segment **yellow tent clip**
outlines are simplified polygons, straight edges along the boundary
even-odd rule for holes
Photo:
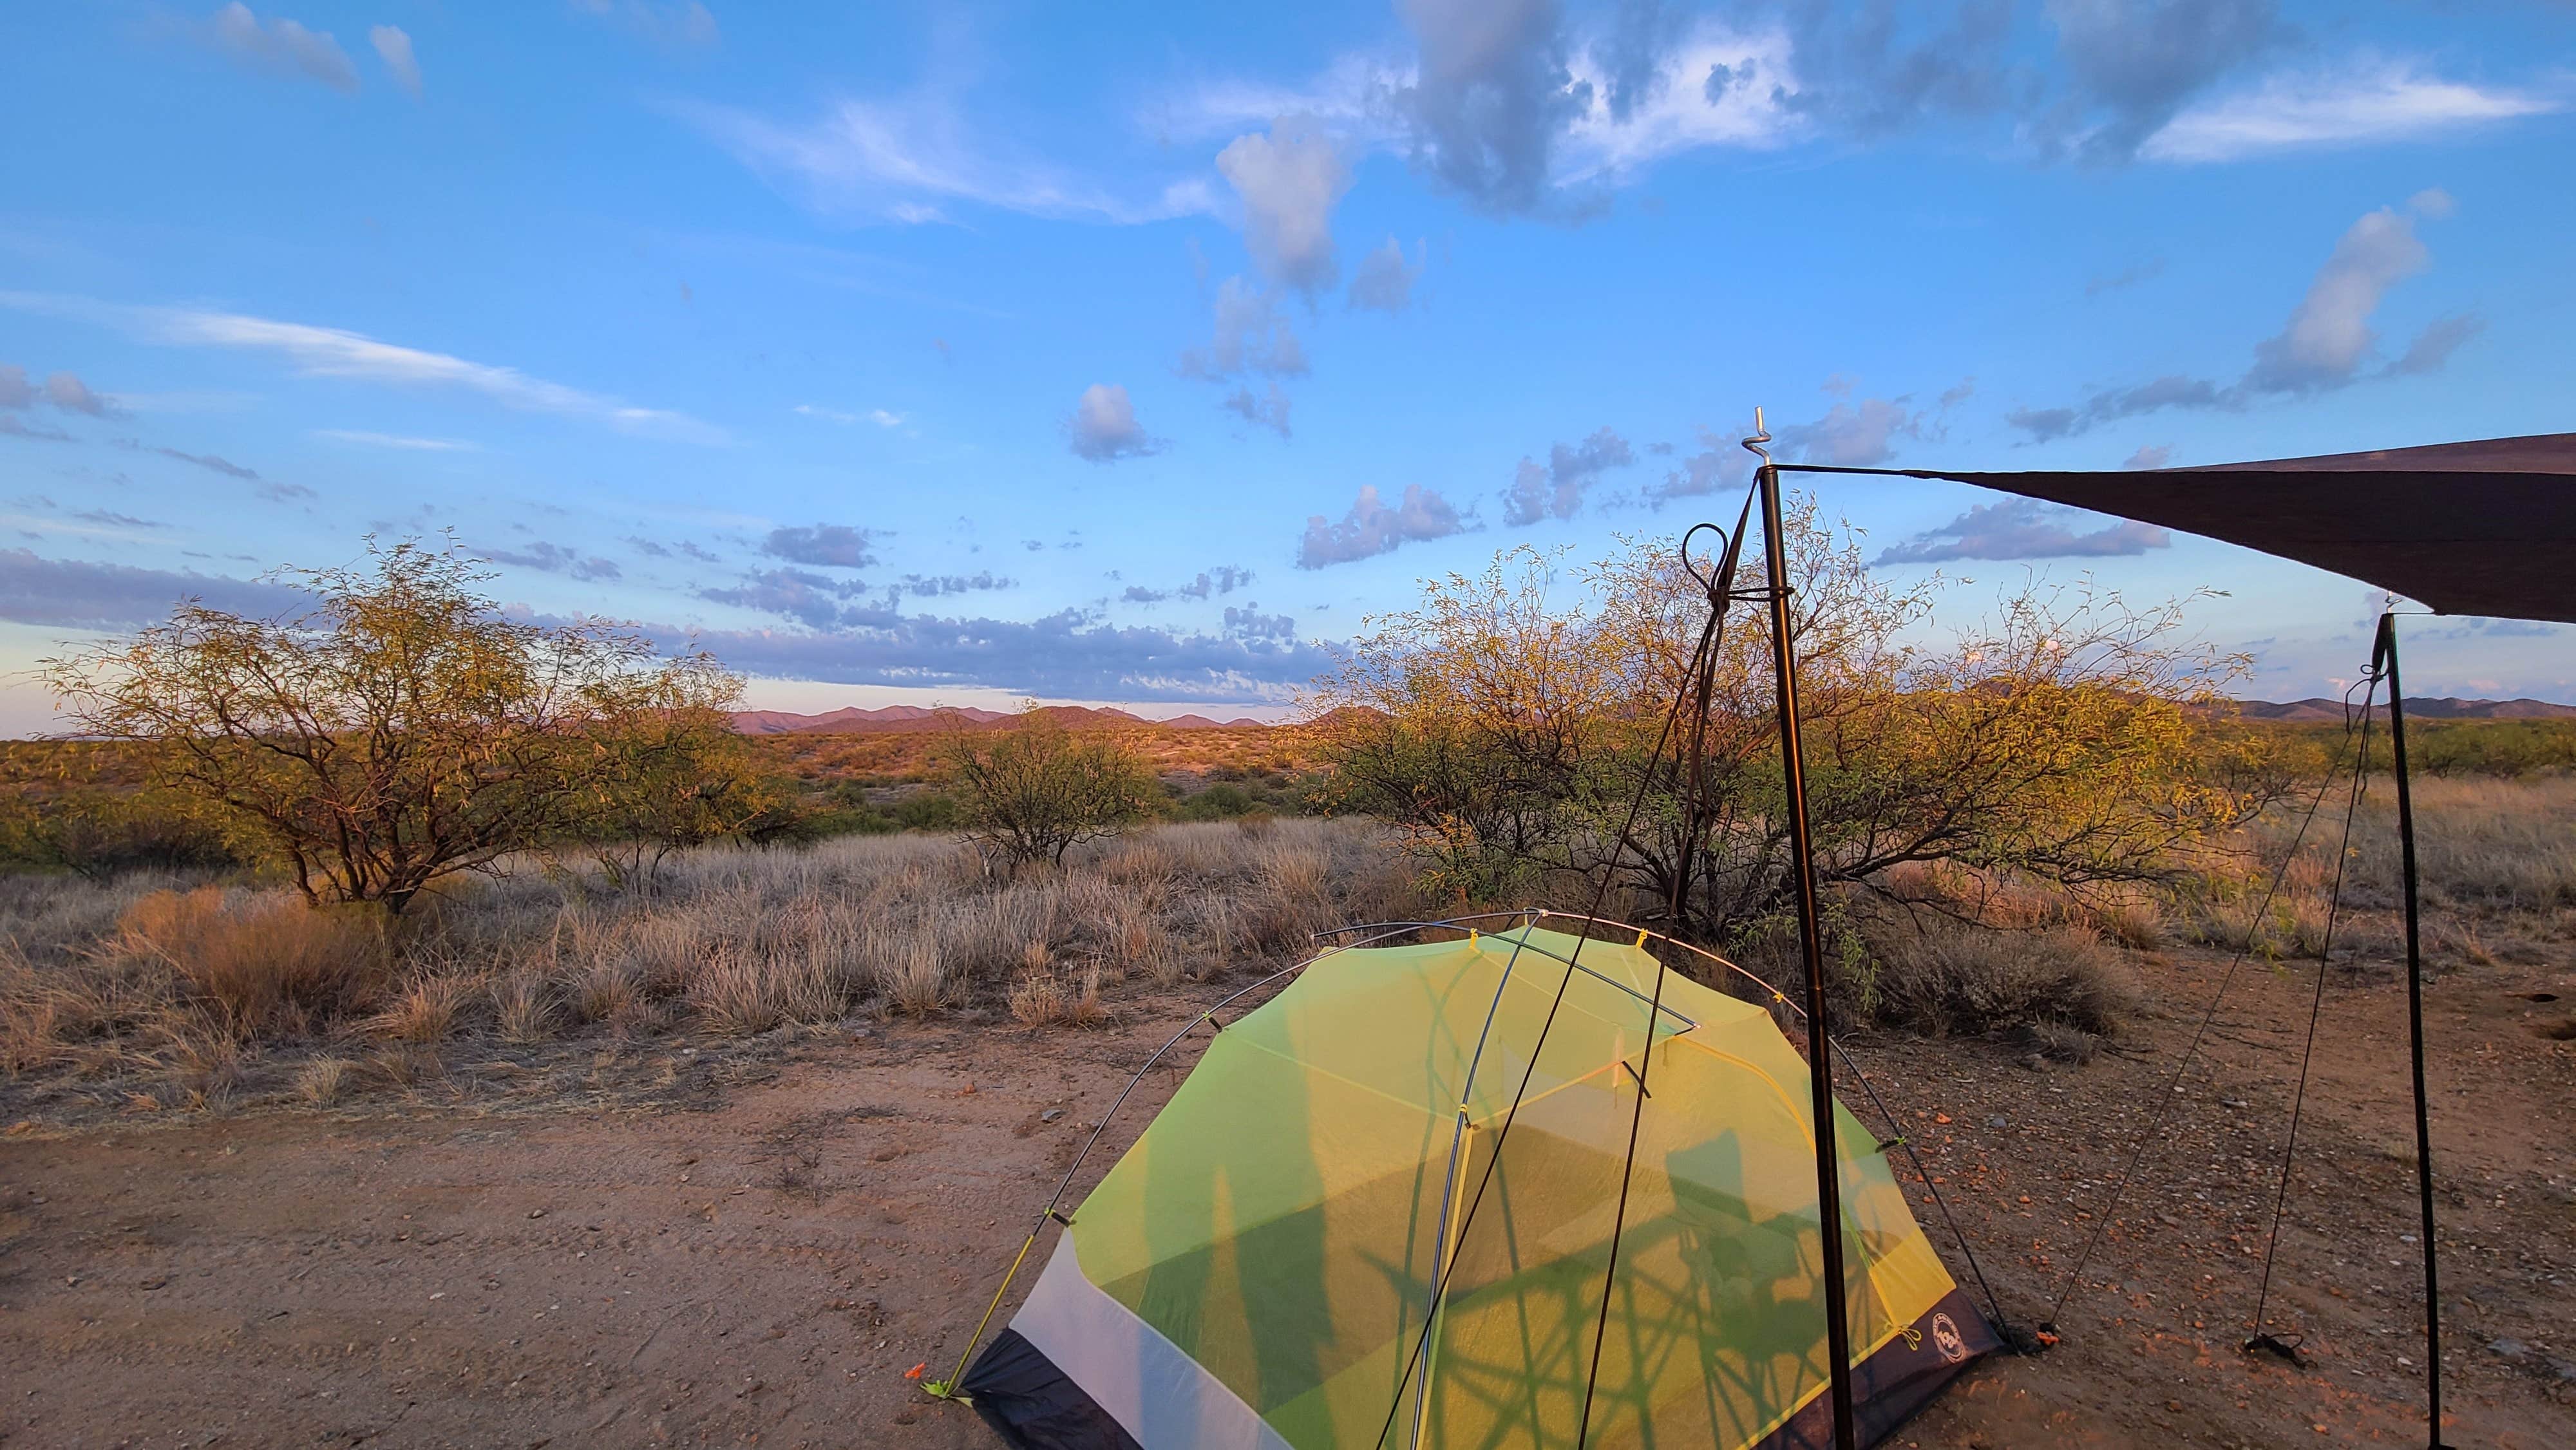
[[[1645,947],[1649,934],[1649,930],[1645,928],[1639,928],[1635,944],[1640,949]]]
[[[1480,949],[1480,933],[1475,929],[1471,928],[1470,937],[1470,943],[1471,949]]]

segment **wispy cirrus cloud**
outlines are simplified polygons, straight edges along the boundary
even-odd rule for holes
[[[0,307],[101,323],[157,344],[265,353],[282,358],[303,376],[337,378],[395,387],[452,390],[478,395],[506,408],[599,422],[639,435],[710,444],[726,442],[724,431],[681,412],[633,406],[613,397],[530,376],[514,368],[470,361],[457,356],[386,342],[355,331],[206,309],[118,304],[56,294],[0,290]]]
[[[669,111],[755,171],[816,209],[903,223],[943,222],[959,204],[1048,217],[1114,223],[1154,222],[1213,210],[1215,193],[1204,176],[1182,177],[1149,194],[1120,193],[1057,163],[1014,155],[1001,143],[981,133],[971,118],[978,112],[942,88],[926,87],[908,95],[875,99],[842,98],[801,119],[779,119],[741,108],[694,101],[670,102]]]
[[[481,452],[480,445],[460,440],[389,434],[364,430],[336,429],[313,429],[314,437],[365,446],[417,452]]]
[[[2336,70],[2273,74],[2249,89],[2218,97],[2183,111],[2148,138],[2138,152],[2144,160],[2172,163],[2225,162],[2278,152],[2409,139],[2564,110],[2564,99],[2535,91],[2446,79],[2425,73],[2415,62],[2374,58],[2361,59]]]

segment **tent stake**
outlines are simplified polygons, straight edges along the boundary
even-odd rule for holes
[[[2401,850],[2413,1099],[2425,1288],[2429,1450],[2445,1450],[2441,1434],[2441,1341],[2434,1202],[2425,1065],[2419,921],[2419,881],[2394,612],[2381,615],[2374,647],[2374,666],[2384,669],[2388,683],[2391,734]]]
[[[1764,459],[1757,472],[1766,532],[1767,585],[1787,810],[1797,891],[1801,943],[1807,975],[1807,1025],[1822,1253],[1822,1282],[1829,1354],[1829,1378],[1836,1450],[1856,1450],[1838,1166],[1838,1136],[1832,1092],[1829,1029],[1819,917],[1806,796],[1778,470],[1756,444],[1769,441],[1757,409],[1755,436],[1743,445]]]

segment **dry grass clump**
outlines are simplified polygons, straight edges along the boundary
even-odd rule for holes
[[[187,991],[218,1015],[229,1034],[242,1038],[302,1034],[366,997],[382,980],[390,955],[380,919],[358,909],[316,909],[294,895],[230,892],[212,885],[185,892],[163,890],[137,899],[120,914],[116,935],[101,948],[110,953],[164,965]]]
[[[1878,949],[1875,985],[1879,1019],[1938,1034],[1980,1034],[2019,1029],[2062,1041],[2069,1030],[2090,1037],[2115,1036],[2138,1006],[2138,988],[2118,954],[2092,932],[2069,926],[2003,932],[1947,922],[1926,923],[1919,929],[1883,943]]]
[[[399,919],[308,907],[293,894],[158,878],[102,884],[0,877],[0,1071],[76,1085],[83,1095],[141,1093],[162,1107],[215,1106],[265,1092],[271,1100],[329,1103],[366,1089],[465,1091],[446,1064],[465,1054],[579,1038],[615,1045],[679,1031],[745,1038],[862,1015],[1000,1009],[1035,1027],[1079,1026],[1104,1019],[1121,983],[1168,984],[1272,967],[1311,953],[1313,933],[1343,922],[1412,915],[1409,873],[1377,828],[1362,822],[1299,820],[1168,826],[1073,850],[1064,866],[995,876],[958,844],[923,835],[840,838],[804,848],[711,847],[672,858],[653,892],[617,891],[602,876],[554,864],[451,887]]]

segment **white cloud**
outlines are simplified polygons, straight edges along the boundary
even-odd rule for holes
[[[0,307],[107,322],[160,344],[270,352],[284,357],[304,375],[350,379],[392,386],[450,388],[479,394],[508,408],[600,421],[633,433],[701,443],[725,442],[724,431],[680,412],[632,406],[614,398],[539,379],[513,369],[384,342],[353,331],[206,310],[109,304],[48,294],[0,291]]]
[[[1204,178],[1184,178],[1147,200],[1116,195],[1046,163],[1005,157],[974,132],[960,106],[935,91],[923,91],[887,104],[844,98],[810,121],[786,124],[731,107],[691,102],[675,103],[670,109],[750,168],[798,191],[817,209],[862,214],[906,224],[946,220],[944,206],[964,202],[1045,217],[1135,223],[1208,212],[1215,200]]]
[[[1123,385],[1093,384],[1084,391],[1068,424],[1072,452],[1092,462],[1110,462],[1121,458],[1145,456],[1162,450],[1163,442],[1148,435],[1136,417],[1127,389]]]
[[[341,442],[406,451],[437,452],[481,452],[479,445],[467,441],[388,434],[363,430],[319,429],[312,436]]]
[[[18,365],[0,364],[0,410],[25,409],[31,405],[36,395],[35,389],[29,382],[24,368]]]
[[[1615,114],[1603,60],[1597,50],[1576,55],[1568,66],[1578,85],[1589,85],[1590,104],[1568,126],[1560,184],[1578,183],[1599,176],[1617,178],[1669,156],[1703,148],[1771,149],[1790,141],[1797,129],[1796,118],[1781,107],[1780,96],[1796,92],[1787,39],[1777,34],[1747,36],[1708,24],[1658,59],[1656,82],[1630,101],[1624,116]]]
[[[2430,252],[2415,234],[2413,219],[2386,207],[2364,215],[2345,233],[2279,334],[2256,345],[2256,361],[2246,383],[2259,391],[2305,391],[2348,383],[2378,340],[2368,323],[2391,286],[2430,267]]]
[[[858,420],[857,414],[810,404],[794,405],[793,411],[799,415],[818,418],[844,425],[854,423]]]
[[[47,401],[57,408],[94,417],[107,417],[122,414],[114,402],[95,393],[77,376],[68,372],[58,371],[49,375],[44,382],[43,391]]]
[[[400,28],[389,25],[378,25],[371,28],[369,35],[370,41],[397,85],[416,101],[424,95],[423,81],[410,36]]]
[[[1884,465],[1893,455],[1893,440],[1900,435],[1921,438],[1924,416],[1903,406],[1901,401],[1866,397],[1856,404],[1837,401],[1825,416],[1809,424],[1782,427],[1779,437],[1782,449],[1796,453],[1806,461],[1836,466],[1869,467]]]
[[[1374,485],[1362,485],[1352,507],[1338,524],[1321,515],[1310,516],[1300,544],[1297,567],[1309,570],[1362,559],[1393,550],[1408,541],[1426,541],[1462,532],[1465,527],[1457,510],[1437,491],[1417,484],[1407,486],[1397,506],[1385,505]]]
[[[361,85],[354,63],[329,32],[316,32],[289,18],[275,18],[264,25],[247,6],[235,0],[216,12],[209,25],[214,44],[246,64],[281,74],[298,74],[347,94],[357,94]]]
[[[1279,315],[1273,296],[1234,275],[1220,283],[1213,305],[1214,330],[1207,347],[1186,349],[1179,364],[1183,375],[1217,380],[1246,372],[1279,376],[1302,376],[1310,370],[1302,346],[1285,317]]]
[[[1355,270],[1347,297],[1348,305],[1355,309],[1366,308],[1395,313],[1404,311],[1410,305],[1413,287],[1420,279],[1427,262],[1427,243],[1417,243],[1416,255],[1409,260],[1401,243],[1391,235],[1382,245],[1365,254]]]
[[[1330,224],[1332,211],[1353,183],[1350,168],[1313,117],[1291,116],[1276,121],[1267,133],[1239,136],[1216,156],[1216,166],[1243,200],[1245,242],[1257,265],[1273,280],[1309,295],[1334,283],[1339,272]]]
[[[880,408],[870,410],[866,415],[869,421],[876,423],[879,427],[890,428],[898,426],[905,420],[903,415]]]
[[[2177,116],[2144,142],[2139,154],[2149,160],[2178,163],[2221,162],[2286,150],[2411,138],[2458,128],[2563,110],[2560,100],[2526,91],[2489,87],[2426,75],[2409,62],[2368,59],[2335,72],[2274,74],[2252,89],[2195,106]]]

